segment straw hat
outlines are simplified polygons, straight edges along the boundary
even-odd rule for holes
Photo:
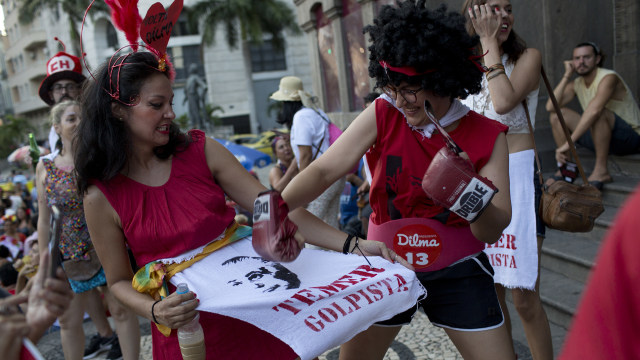
[[[274,92],[270,97],[270,99],[278,101],[301,101],[304,107],[317,108],[316,101],[317,103],[317,98],[304,91],[302,82],[300,78],[293,76],[286,76],[281,78],[278,91]]]

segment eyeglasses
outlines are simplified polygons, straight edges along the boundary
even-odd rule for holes
[[[80,87],[78,84],[74,83],[68,83],[64,85],[60,84],[56,84],[52,87],[52,91],[55,92],[61,92],[63,89],[67,91],[65,92],[78,91]]]
[[[382,90],[389,96],[396,100],[398,92],[402,98],[408,103],[414,104],[417,100],[417,93],[423,90],[422,88],[415,90],[403,89],[399,90],[399,91],[389,86],[385,86]]]

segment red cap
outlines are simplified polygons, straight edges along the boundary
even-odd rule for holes
[[[57,81],[63,79],[68,79],[80,83],[84,81],[86,77],[82,73],[82,69],[79,57],[77,57],[61,51],[52,57],[47,63],[47,77],[42,82],[39,89],[39,95],[43,101],[50,105],[54,105],[54,101],[50,94],[52,85]]]

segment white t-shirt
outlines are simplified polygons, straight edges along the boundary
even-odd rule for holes
[[[330,144],[329,137],[328,122],[323,119],[315,110],[304,107],[294,114],[290,135],[290,139],[293,151],[299,166],[300,154],[298,146],[311,146],[312,156],[318,153],[317,158],[327,150]],[[328,117],[322,110],[316,110],[329,121]]]

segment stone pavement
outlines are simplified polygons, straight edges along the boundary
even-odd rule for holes
[[[383,359],[387,360],[461,360],[462,358],[442,329],[432,326],[423,312],[419,311],[415,316],[411,324],[404,327],[394,341]],[[37,345],[46,360],[64,360],[62,349],[60,345],[60,332],[56,330],[45,335]],[[140,360],[152,360],[151,349],[150,322],[144,318],[140,318],[141,340],[141,349]],[[530,360],[531,356],[527,347],[515,340],[516,349],[519,360]],[[320,360],[338,360],[339,351],[337,347],[326,352],[319,357]],[[85,321],[84,327],[86,335],[95,333],[95,328],[90,321]],[[100,360],[106,358],[106,351],[94,359]]]

